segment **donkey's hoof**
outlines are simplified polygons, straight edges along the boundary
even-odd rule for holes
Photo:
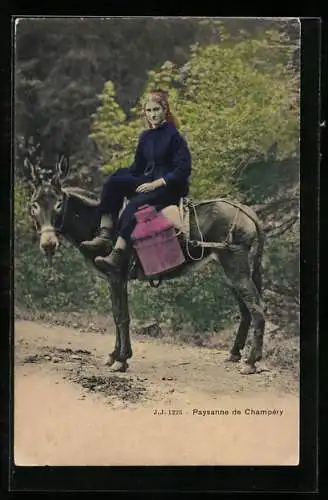
[[[111,367],[111,371],[114,372],[126,372],[128,367],[128,363],[127,362],[115,361]]]
[[[110,367],[115,363],[115,357],[111,354],[109,354],[105,359],[104,361],[104,365]]]
[[[250,375],[256,373],[256,366],[254,365],[246,364],[240,371],[241,374],[244,375]]]
[[[238,354],[234,354],[230,353],[230,354],[225,360],[225,362],[235,362],[233,363],[239,362],[241,358],[241,354],[240,353]]]

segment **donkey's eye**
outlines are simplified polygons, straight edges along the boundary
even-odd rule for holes
[[[58,213],[62,210],[63,205],[63,201],[61,200],[57,202],[54,207],[54,211]]]
[[[40,205],[38,203],[34,202],[35,203],[32,203],[30,211],[31,211],[31,215],[34,216],[38,216],[40,213]]]

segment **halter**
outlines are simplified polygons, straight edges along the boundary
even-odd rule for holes
[[[55,226],[47,225],[40,229],[42,230],[38,229],[36,221],[34,220],[35,224],[35,228],[38,234],[40,235],[51,232],[55,232],[61,234],[63,228],[65,224],[65,221],[67,210],[68,201],[69,195],[65,193],[62,194],[64,194],[64,198],[63,203],[64,205],[61,218],[61,222],[60,226]]]

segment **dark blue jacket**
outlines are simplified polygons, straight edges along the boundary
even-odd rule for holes
[[[163,177],[169,189],[183,197],[187,195],[189,191],[189,179],[191,172],[191,156],[186,142],[173,123],[166,122],[156,128],[143,131],[140,136],[135,155],[135,160],[129,170],[135,175],[147,175],[150,181]]]

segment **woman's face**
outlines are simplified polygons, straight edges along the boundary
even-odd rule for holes
[[[159,126],[164,120],[165,116],[164,115],[164,110],[160,103],[157,102],[153,100],[149,100],[146,104],[145,108],[145,112],[147,120],[148,120],[153,128],[155,128]]]

